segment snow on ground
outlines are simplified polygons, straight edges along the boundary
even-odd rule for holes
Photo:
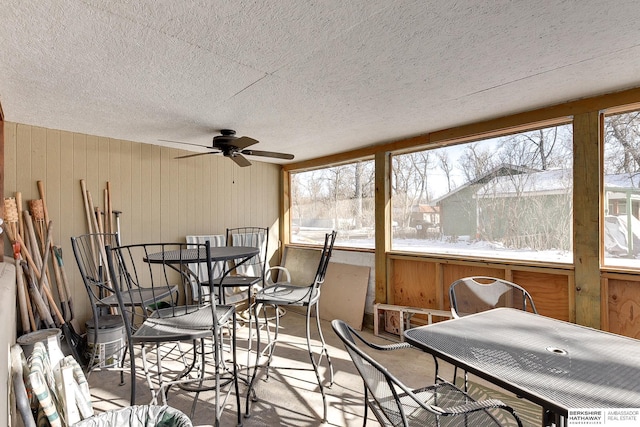
[[[454,242],[440,239],[394,238],[392,242],[392,250],[416,253],[423,253],[439,255],[467,256],[483,259],[499,259],[571,264],[574,262],[572,252],[556,249],[541,251],[526,249],[517,250],[506,248],[499,242],[475,241],[463,235]],[[345,236],[346,233],[339,232],[336,242],[336,247],[343,247],[373,249],[375,244],[373,235],[369,236]],[[301,230],[294,238],[294,243],[322,244],[322,237],[325,230]],[[640,259],[619,258],[608,254],[605,259],[605,266],[614,267],[640,268]]]

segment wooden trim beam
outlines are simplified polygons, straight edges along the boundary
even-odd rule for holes
[[[291,210],[291,175],[288,171],[282,170],[281,173],[281,204],[279,233],[282,246],[277,249],[281,252],[285,245],[291,242],[290,238]],[[279,255],[282,256],[282,251]]]
[[[378,152],[375,158],[375,303],[387,303],[391,301],[387,284],[387,254],[390,250],[391,238],[390,232],[391,208],[390,175],[390,155],[385,152]]]
[[[573,147],[574,152],[573,183],[573,243],[575,278],[575,307],[576,323],[595,328],[601,328],[600,238],[601,220],[600,222],[602,178],[601,169],[602,137],[601,114],[597,111],[592,111],[574,116],[573,125],[574,130]]]

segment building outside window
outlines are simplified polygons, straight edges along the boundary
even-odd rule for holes
[[[640,268],[640,111],[636,111],[607,115],[604,122],[604,227],[604,263],[606,266]]]
[[[392,161],[392,187],[393,217],[392,250],[399,251],[491,258],[572,263],[571,223],[572,219],[572,130],[570,125],[560,125],[441,148],[394,155]]]

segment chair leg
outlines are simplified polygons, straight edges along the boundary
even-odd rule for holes
[[[237,426],[242,426],[242,421],[241,408],[239,387],[238,380],[238,369],[236,357],[237,344],[237,340],[236,333],[237,328],[234,327],[232,333],[232,341],[231,345],[232,349],[233,376],[236,399],[237,419]],[[234,310],[233,315],[233,325],[236,325],[236,314]],[[249,372],[248,363],[247,365],[247,375]],[[221,342],[222,337],[219,337]]]
[[[121,386],[125,384],[124,375],[124,365],[128,352],[128,345],[125,345],[123,351],[120,362],[120,383],[119,385]]]
[[[329,355],[328,350],[322,331],[321,327],[321,323],[319,313],[319,300],[315,305],[315,311],[316,321],[317,327],[321,342],[321,351],[319,357],[318,363],[319,365],[321,360],[323,352],[327,360],[328,365],[330,374],[330,383],[329,387],[333,386],[334,380],[334,373],[332,364],[331,359]]]
[[[200,386],[202,385],[205,375],[205,357],[206,353],[205,348],[205,340],[200,338],[200,349],[201,347],[200,356],[201,361],[199,369],[201,369],[200,380]],[[198,389],[195,394],[192,405],[190,414],[190,418],[194,418],[195,411],[197,402],[199,398],[200,392]],[[194,339],[193,343],[194,349],[193,356],[195,361],[198,354],[196,347],[196,342]],[[192,366],[195,366],[195,362]]]
[[[260,337],[260,327],[256,324],[256,359],[253,372],[248,384],[246,399],[245,418],[250,418],[250,411],[251,401],[253,400],[257,400],[257,397],[255,397],[254,384],[257,374],[259,366],[261,352],[260,347],[261,342]],[[257,323],[258,316],[259,304],[256,303],[253,307],[254,313],[254,317]],[[268,324],[266,324],[265,328],[268,328]],[[252,392],[253,394],[253,399],[252,398]],[[265,323],[267,322],[265,319]],[[266,313],[265,318],[266,320]]]
[[[136,370],[134,352],[134,344],[130,339],[128,344],[130,356],[130,405],[136,405]]]
[[[271,335],[268,324],[268,316],[265,308],[265,322],[267,322],[266,330],[267,334],[268,342],[267,347],[265,347],[265,350],[269,349],[268,358],[266,366],[267,370],[265,380],[269,379],[271,364],[275,350],[279,337],[279,332],[280,328],[279,323],[279,318],[276,314],[275,319],[275,323],[276,323],[274,331],[273,340],[271,339]],[[278,306],[274,305],[274,309],[277,314],[278,311]]]
[[[319,355],[318,361],[317,363],[314,357],[311,344],[310,326],[311,320],[311,306],[307,306],[306,319],[306,336],[307,346],[311,363],[318,382],[319,390],[321,394],[323,402],[323,415],[322,422],[325,423],[327,422],[327,404],[326,397],[322,381],[320,377],[319,369],[318,362],[319,363],[323,353],[322,349],[320,350]],[[318,330],[320,325],[318,319]],[[324,343],[323,338],[320,342]],[[321,339],[323,335],[320,333]],[[317,319],[318,317],[316,312]]]
[[[363,384],[364,388],[364,412],[363,423],[363,427],[366,427],[367,420],[368,414],[368,390],[366,384]]]

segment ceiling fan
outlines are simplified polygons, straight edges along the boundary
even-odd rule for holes
[[[221,153],[232,160],[241,167],[251,166],[251,162],[243,156],[245,155],[267,157],[291,160],[295,157],[291,154],[248,149],[246,148],[260,142],[252,138],[245,136],[239,137],[235,136],[236,131],[229,129],[221,129],[221,135],[213,136],[212,146],[208,148],[214,151],[193,154],[176,157],[178,159]],[[201,145],[175,141],[160,140],[166,142],[170,142],[193,145],[204,147]]]

